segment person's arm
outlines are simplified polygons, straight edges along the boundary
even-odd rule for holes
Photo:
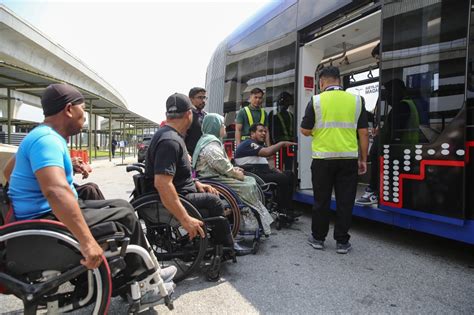
[[[305,114],[302,120],[300,127],[300,132],[305,136],[311,136],[312,134],[312,129],[314,128],[315,122],[315,115],[313,106],[312,102],[312,98],[307,105],[305,112]]]
[[[53,214],[57,217],[59,221],[63,223],[79,242],[80,246],[80,250],[84,258],[81,263],[89,269],[97,268],[101,264],[102,260],[103,251],[92,235],[79,207],[77,200],[67,181],[64,169],[57,166],[50,166],[39,169],[34,173],[39,183],[42,192],[51,207]]]
[[[292,145],[296,145],[296,143],[287,141],[282,141],[268,147],[264,147],[259,150],[258,155],[259,156],[264,157],[268,157],[272,156],[282,148],[285,147],[285,148]]]
[[[14,154],[7,162],[4,168],[3,173],[6,182],[9,182],[13,169],[14,168],[16,159]]]
[[[267,126],[267,131],[266,135],[265,144],[268,146],[266,147],[270,147],[271,145],[270,135],[270,131]]]
[[[358,119],[357,127],[359,147],[360,147],[360,155],[358,163],[359,165],[359,169],[358,173],[361,175],[367,173],[367,160],[369,140],[368,123],[368,117],[367,112],[365,106],[364,100],[361,96],[362,104],[361,113]]]
[[[368,151],[369,137],[368,128],[361,128],[363,129],[358,129],[359,143],[360,150],[359,167],[359,175],[365,174],[367,170],[367,159]]]
[[[239,123],[236,123],[235,126],[235,136],[236,146],[238,146],[241,142],[241,134],[243,125]]]
[[[240,175],[235,170],[232,164],[219,143],[215,142],[211,142],[205,146],[199,154],[198,161],[201,161],[216,173],[217,173],[223,176],[241,179]]]
[[[162,202],[166,209],[180,222],[184,229],[188,232],[190,239],[192,239],[199,234],[203,239],[206,235],[202,227],[203,222],[194,218],[189,215],[184,207],[180,201],[176,190],[173,184],[173,176],[164,174],[156,174],[154,177],[154,185],[160,196]]]

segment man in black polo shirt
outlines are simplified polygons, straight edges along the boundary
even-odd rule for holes
[[[183,138],[191,123],[193,117],[191,104],[188,97],[182,94],[175,93],[166,100],[167,118],[167,124],[158,130],[153,137],[147,152],[145,175],[149,187],[155,188],[159,194],[164,206],[174,215],[189,234],[190,238],[194,238],[198,234],[204,238],[206,234],[202,227],[204,222],[191,217],[180,202],[178,194],[184,195],[198,210],[203,217],[224,216],[224,208],[214,188],[209,185],[203,184],[198,181],[193,181],[192,172],[187,150]],[[212,236],[214,241],[227,247],[233,247],[233,240],[228,221],[216,223],[212,231]],[[244,254],[247,249],[234,246],[238,254]]]
[[[185,141],[186,146],[188,153],[192,156],[196,145],[202,135],[201,127],[202,121],[207,114],[204,110],[206,103],[207,98],[205,89],[200,87],[195,87],[190,90],[188,95],[191,102],[193,106],[192,113],[193,111],[193,120],[191,125],[186,132]]]
[[[277,189],[276,200],[279,210],[290,216],[295,217],[300,214],[293,210],[292,201],[294,186],[294,176],[292,172],[287,170],[283,172],[274,168],[270,168],[267,158],[271,157],[282,148],[292,145],[296,145],[296,143],[287,141],[282,141],[265,148],[265,141],[267,137],[267,129],[262,123],[255,123],[249,128],[250,138],[240,143],[235,152],[235,163],[246,170],[256,174],[266,182],[273,182],[277,183]]]

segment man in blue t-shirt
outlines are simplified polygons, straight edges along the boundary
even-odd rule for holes
[[[14,164],[10,179],[9,195],[11,199],[16,219],[21,220],[40,218],[57,219],[63,223],[79,242],[81,253],[85,258],[80,262],[90,269],[95,269],[102,263],[103,251],[101,247],[94,238],[89,228],[103,222],[114,222],[119,230],[125,233],[130,239],[130,243],[149,249],[140,224],[130,204],[123,200],[78,200],[76,191],[73,185],[73,168],[65,139],[80,132],[85,120],[84,109],[84,98],[78,90],[66,84],[52,84],[46,88],[41,100],[45,118],[43,123],[28,134],[21,143],[16,156],[9,161],[8,165]],[[126,255],[125,260],[127,265],[123,273],[126,281],[132,280],[132,275],[141,274],[149,270],[138,255]],[[158,288],[154,288],[142,298],[144,303],[153,303],[161,299]],[[171,280],[176,272],[176,267],[160,270],[163,280]],[[172,290],[172,283],[168,287]]]
[[[255,123],[250,128],[250,138],[240,143],[236,150],[234,158],[237,165],[259,176],[266,182],[273,182],[277,183],[277,188],[276,201],[280,210],[291,216],[296,216],[299,214],[292,208],[292,200],[294,188],[294,176],[292,172],[287,170],[283,172],[275,168],[270,168],[267,158],[272,156],[281,149],[293,145],[297,143],[286,141],[282,141],[265,148],[265,140],[267,137],[267,129],[262,123]]]

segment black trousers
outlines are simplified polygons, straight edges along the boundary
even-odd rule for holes
[[[314,200],[312,222],[312,234],[315,239],[324,241],[328,233],[330,217],[330,205],[332,192],[334,187],[336,199],[336,216],[334,232],[334,239],[340,243],[346,243],[350,238],[348,232],[351,224],[352,214],[357,187],[358,169],[358,164],[356,159],[314,159],[311,166]]]
[[[78,195],[78,198],[84,200],[105,200],[105,198],[97,184],[90,182],[89,182],[82,185],[79,185],[75,183],[73,183]]]
[[[221,216],[225,218],[224,211],[224,207],[219,197],[213,194],[207,193],[189,193],[185,195],[185,198],[193,204],[199,212],[203,218]],[[210,225],[211,229],[212,229],[210,233],[213,240],[216,244],[220,244],[226,246],[233,246],[233,240],[229,223],[227,219],[224,221],[219,221]]]
[[[260,177],[266,182],[275,182],[277,185],[276,201],[280,210],[286,210],[293,209],[292,202],[293,195],[294,189],[294,174],[288,170],[283,172],[279,172],[273,169],[263,170],[256,169],[252,169],[251,172],[254,173]]]
[[[124,232],[126,236],[130,238],[130,244],[138,245],[150,251],[144,234],[140,224],[132,206],[127,201],[119,199],[103,200],[79,200],[78,201],[85,220],[89,227],[92,227],[103,222],[115,222],[119,231]],[[124,280],[130,280],[148,269],[142,260],[138,255],[131,254],[125,257],[126,267],[123,273],[126,279]]]

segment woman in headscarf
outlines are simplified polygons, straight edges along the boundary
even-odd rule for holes
[[[260,217],[264,234],[269,235],[271,231],[270,226],[273,219],[266,208],[259,199],[257,184],[254,178],[248,176],[244,176],[242,169],[233,166],[226,154],[222,143],[222,139],[225,135],[224,116],[212,113],[205,116],[202,123],[202,130],[203,134],[197,144],[192,157],[192,165],[199,175],[204,177],[211,176],[216,176],[216,180],[232,188],[238,195],[245,204],[247,206],[257,211]]]

